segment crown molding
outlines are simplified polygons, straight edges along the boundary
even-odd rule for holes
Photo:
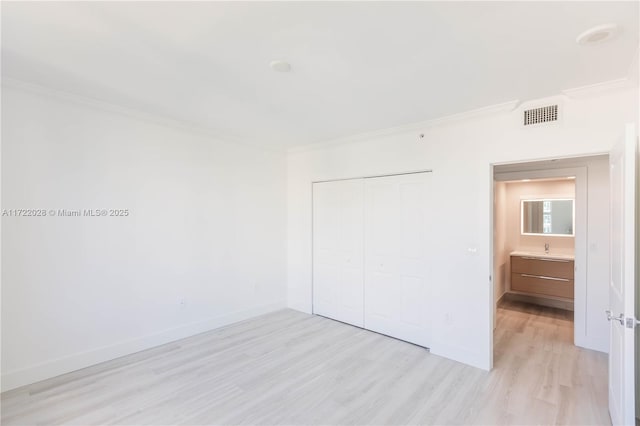
[[[562,94],[566,96],[570,99],[583,99],[601,95],[608,92],[612,91],[632,88],[638,84],[628,77],[588,85],[562,90]]]
[[[336,146],[355,143],[366,142],[372,139],[382,137],[423,130],[448,124],[497,114],[511,112],[521,103],[517,100],[514,100],[506,102],[488,106],[464,112],[424,121],[417,122],[357,134],[314,143],[290,148],[286,151],[290,154],[319,150]]]
[[[601,95],[612,91],[629,89],[638,86],[637,76],[633,77],[637,70],[638,54],[631,66],[627,77],[569,89],[562,90],[560,94],[549,97],[524,101],[514,100],[507,102],[488,106],[439,118],[392,127],[369,132],[365,132],[350,136],[333,139],[290,148],[286,150],[288,154],[294,154],[320,150],[337,146],[370,141],[371,139],[417,131],[495,114],[511,112],[519,108],[523,108],[543,101],[556,100],[560,102],[564,99],[583,99]]]
[[[40,85],[9,77],[2,76],[2,87],[11,88],[69,103],[83,106],[119,115],[189,133],[199,136],[208,138],[227,145],[241,146],[272,153],[283,153],[284,149],[269,148],[259,145],[248,143],[242,140],[207,127],[157,114],[112,103],[85,96]]]

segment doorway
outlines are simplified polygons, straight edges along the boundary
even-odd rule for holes
[[[519,302],[574,311],[575,203],[575,174],[556,178],[523,179],[502,181],[495,182],[495,258],[495,288],[496,306],[505,301]]]
[[[531,311],[544,316],[541,320],[546,321],[563,318],[562,329],[570,332],[570,342],[574,345],[607,353],[609,345],[609,327],[603,312],[607,309],[607,281],[609,264],[609,178],[608,155],[493,165],[494,194],[493,199],[493,250],[494,330],[505,312],[499,310],[502,305],[522,312]],[[557,216],[555,212],[566,211],[572,205],[572,215]],[[498,342],[494,340],[494,352]]]

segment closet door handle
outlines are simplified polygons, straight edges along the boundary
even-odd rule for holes
[[[521,274],[521,276],[526,277],[534,278],[538,278],[547,280],[560,281],[565,282],[569,282],[570,280],[568,279],[552,277],[542,276],[526,274]]]

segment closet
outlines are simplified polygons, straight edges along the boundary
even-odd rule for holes
[[[429,265],[433,258],[430,254],[433,242],[429,242],[429,229],[435,225],[430,218],[429,194],[430,172],[313,183],[313,312],[317,314],[427,347],[431,341],[429,304],[432,299],[430,290]]]

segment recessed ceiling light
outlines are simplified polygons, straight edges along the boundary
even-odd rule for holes
[[[600,43],[604,41],[612,38],[618,33],[619,27],[615,24],[604,24],[592,28],[582,33],[577,37],[576,42],[581,45],[591,45]]]
[[[271,61],[270,66],[273,70],[280,72],[288,72],[291,70],[291,66],[288,62],[281,60],[275,60]]]

